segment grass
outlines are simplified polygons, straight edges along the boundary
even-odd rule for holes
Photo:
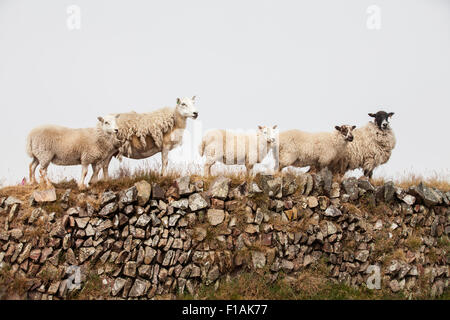
[[[450,191],[450,182],[447,178],[440,176],[437,172],[430,176],[426,177],[419,174],[411,173],[405,173],[403,176],[393,179],[394,184],[399,187],[403,189],[408,189],[409,187],[416,186],[422,181],[426,186],[438,189],[445,192]],[[378,186],[384,184],[387,179],[383,178],[371,179],[372,184]]]
[[[221,300],[357,300],[380,299],[406,299],[402,294],[393,294],[386,288],[379,290],[370,290],[363,286],[359,289],[333,280],[328,279],[322,274],[322,270],[315,268],[311,268],[298,273],[293,276],[287,276],[280,272],[278,278],[274,280],[269,272],[261,274],[246,271],[240,272],[233,276],[228,280],[222,279],[217,290],[212,286],[201,285],[195,297],[187,293],[177,296],[178,299]]]

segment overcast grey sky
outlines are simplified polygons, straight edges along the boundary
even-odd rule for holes
[[[367,113],[384,109],[395,113],[391,123],[397,138],[397,145],[389,162],[375,171],[375,175],[395,177],[406,171],[428,175],[434,172],[449,177],[450,37],[450,1],[446,0],[323,0],[319,1],[253,0],[102,1],[98,0],[0,0],[0,101],[1,115],[0,134],[2,153],[0,160],[0,181],[14,184],[27,175],[30,160],[25,152],[26,135],[35,125],[56,124],[72,127],[95,126],[97,116],[113,112],[146,112],[165,106],[174,106],[177,97],[197,95],[202,128],[254,128],[259,124],[278,124],[281,130],[295,128],[311,131],[328,131],[338,124],[364,125],[369,119]],[[49,172],[55,177],[74,174],[78,180],[81,168],[67,170],[50,166]],[[75,26],[72,14],[66,11],[72,4],[81,10],[80,30],[68,28]],[[372,4],[382,11],[375,18],[374,30]],[[171,153],[172,161],[184,154],[179,150]]]

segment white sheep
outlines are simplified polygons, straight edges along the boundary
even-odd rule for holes
[[[40,165],[41,182],[45,182],[48,186],[52,185],[47,176],[47,170],[50,163],[63,166],[82,165],[82,173],[79,188],[84,190],[84,181],[87,174],[89,165],[92,165],[94,172],[89,183],[97,182],[99,170],[108,166],[110,157],[117,152],[120,142],[116,136],[117,130],[116,115],[109,115],[104,118],[98,117],[99,122],[96,128],[89,128],[75,129],[58,126],[49,125],[36,128],[29,133],[27,140],[27,154],[33,159],[29,167],[29,175],[30,183],[36,184],[35,172],[38,165]],[[106,174],[104,178],[108,178]]]
[[[340,126],[335,126],[336,131],[332,132],[309,133],[298,130],[291,130],[280,133],[279,142],[278,169],[281,170],[286,167],[291,166],[300,167],[313,166],[319,169],[331,166],[334,162],[338,160],[346,145],[351,143],[353,139],[352,132],[355,126],[344,125]]]
[[[365,176],[371,178],[376,167],[388,161],[396,144],[395,135],[389,125],[389,120],[395,113],[388,113],[380,111],[375,114],[369,113],[369,116],[375,118],[374,122],[370,122],[366,125],[354,131],[354,141],[350,144],[348,144],[340,160],[332,169],[333,173],[338,173],[344,175],[347,171],[362,168]]]
[[[168,162],[168,155],[169,151],[179,146],[182,142],[183,134],[186,127],[187,118],[197,119],[198,113],[194,105],[195,101],[195,96],[192,98],[178,98],[176,108],[171,108],[167,107],[148,113],[138,113],[134,112],[118,114],[117,125],[118,123],[118,138],[122,141],[122,146],[117,156],[123,156],[133,159],[142,159],[150,157],[161,151],[162,163],[162,175],[166,174]]]
[[[269,151],[275,149],[277,137],[276,125],[272,127],[258,126],[258,131],[251,133],[237,133],[224,130],[213,130],[206,133],[202,140],[199,150],[200,156],[206,156],[204,168],[204,175],[211,175],[211,168],[216,162],[220,162],[229,165],[245,164],[248,174],[252,174],[252,170],[254,165],[263,161]]]

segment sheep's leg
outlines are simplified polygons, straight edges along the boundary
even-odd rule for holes
[[[161,172],[163,176],[165,176],[167,172],[168,160],[168,156],[169,150],[167,148],[163,148],[162,153],[161,151],[162,163],[162,170]]]
[[[251,177],[252,175],[253,177],[253,166],[255,165],[251,164],[246,164],[247,175]]]
[[[98,182],[99,178],[99,172],[101,168],[101,165],[99,164],[92,165],[93,173],[91,179],[90,178],[89,184],[95,183]]]
[[[41,163],[40,174],[41,183],[45,183],[47,187],[52,188],[53,188],[53,186],[49,179],[48,179],[47,175],[47,171],[49,164],[43,165]]]
[[[80,182],[78,186],[80,190],[84,190],[85,188],[84,182],[87,174],[88,173],[88,169],[89,165],[87,164],[83,164],[82,167],[82,173]]]
[[[107,164],[103,165],[103,169],[102,167],[103,173],[103,180],[109,180],[109,171],[108,173],[109,165],[109,161]]]
[[[29,167],[29,181],[32,185],[36,184],[35,172],[37,167],[39,163],[40,162],[36,159],[38,158],[33,157],[33,160]]]
[[[102,166],[103,174],[103,180],[109,180],[109,173],[108,171],[110,162],[111,162],[113,156],[110,156],[108,159],[103,162],[103,168]]]

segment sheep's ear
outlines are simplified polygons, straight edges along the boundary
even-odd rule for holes
[[[356,127],[356,125],[353,125],[352,128],[353,131]]]
[[[278,126],[279,125],[275,125],[274,124],[273,129],[276,129]]]
[[[181,104],[181,102],[180,98],[177,98],[177,105]]]
[[[390,112],[389,114],[388,112],[388,116],[389,118],[393,116],[394,114],[394,112]]]
[[[116,119],[120,117],[120,114],[116,114],[115,117]]]
[[[368,113],[369,116],[372,117],[376,117],[376,115],[372,113]]]
[[[339,131],[341,131],[341,127],[339,126],[335,126],[335,129]]]
[[[263,129],[263,126],[259,125],[258,124],[258,129],[261,130]]]
[[[192,99],[192,101],[195,101],[196,97],[197,96],[193,96]]]
[[[99,122],[100,121],[102,123],[104,123],[104,121],[103,117],[99,117],[97,118]]]

